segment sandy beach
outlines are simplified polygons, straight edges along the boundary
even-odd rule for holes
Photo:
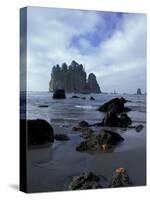
[[[127,169],[129,176],[133,186],[141,186],[146,184],[146,142],[145,137],[146,127],[139,133],[134,130],[129,130],[125,131],[120,129],[114,128],[114,130],[118,132],[123,136],[125,140],[120,144],[112,151],[110,152],[87,153],[77,152],[75,148],[78,143],[82,140],[84,140],[80,137],[80,133],[73,132],[70,127],[68,128],[62,128],[55,127],[54,130],[57,133],[65,133],[69,135],[70,139],[69,141],[56,141],[50,148],[36,149],[28,150],[28,192],[34,192],[63,191],[68,190],[68,186],[72,178],[77,175],[83,172],[87,171],[91,171],[102,178],[100,181],[104,188],[109,187],[110,182],[112,178],[112,174],[115,168],[119,167],[123,167]]]

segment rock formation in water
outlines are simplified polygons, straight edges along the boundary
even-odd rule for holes
[[[96,77],[93,73],[90,73],[88,77],[87,85],[91,92],[92,91],[94,93],[99,93],[100,92],[100,88],[97,82]]]
[[[141,95],[142,93],[140,88],[138,88],[137,91],[137,95]]]
[[[101,93],[101,91],[96,79],[96,77],[93,73],[89,74],[88,79],[84,68],[82,64],[78,64],[76,61],[72,61],[70,65],[69,66],[65,63],[64,62],[61,66],[57,64],[56,66],[53,66],[51,75],[51,79],[49,83],[49,91],[54,91],[58,89],[64,89],[65,91],[65,92],[84,93]]]

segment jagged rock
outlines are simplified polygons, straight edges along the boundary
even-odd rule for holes
[[[94,97],[90,97],[90,100],[95,100],[95,98]]]
[[[55,136],[55,140],[64,141],[68,141],[70,139],[68,135],[64,134],[56,134]]]
[[[120,98],[120,99],[124,104],[128,102],[130,101],[128,100],[127,100],[123,97]]]
[[[108,111],[110,112],[107,112],[106,116],[104,117],[103,122],[102,121],[103,126],[109,126],[116,127],[127,128],[130,124],[131,126],[132,121],[129,116],[125,113],[118,114],[112,111]]]
[[[118,115],[118,127],[126,128],[133,123],[132,122],[132,121],[130,117],[125,113],[122,113]]]
[[[88,77],[87,85],[90,91],[92,91],[94,93],[101,93],[101,91],[96,79],[96,76],[92,73],[90,73]]]
[[[93,173],[91,172],[85,172],[81,174],[81,175],[73,177],[72,181],[69,186],[69,189],[72,190],[76,190],[91,189],[102,188],[100,184],[99,185],[100,178]]]
[[[107,112],[111,110],[113,110],[113,112],[118,113],[120,113],[130,111],[130,108],[127,108],[123,105],[128,101],[126,100],[122,97],[119,99],[120,98],[115,98],[105,103],[96,110],[103,112]]]
[[[52,126],[46,121],[41,119],[38,119],[34,120],[21,120],[21,126],[24,127],[26,126],[27,127],[20,131],[24,132],[21,134],[26,134],[27,131],[28,146],[37,145],[41,145],[51,143],[53,143],[54,139],[54,135]]]
[[[137,91],[137,95],[141,95],[142,93],[140,88],[138,88]]]
[[[111,185],[111,187],[126,187],[130,185],[130,183],[129,178],[125,169],[126,168],[118,168],[114,171],[112,180]]]
[[[63,89],[67,92],[84,93],[88,93],[92,92],[97,93],[101,93],[100,88],[96,80],[96,76],[94,74],[90,74],[88,80],[87,80],[86,76],[87,76],[84,68],[82,64],[78,64],[76,61],[72,61],[70,65],[69,66],[65,63],[62,64],[62,66],[59,66],[58,64],[52,68],[51,79],[49,83],[49,91],[54,91],[57,89]]]
[[[83,141],[79,144],[77,145],[76,150],[79,151],[93,151],[91,152],[95,151],[106,150],[111,148],[116,145],[120,142],[124,140],[120,135],[114,132],[106,130],[100,130],[99,134],[95,135],[94,134],[89,138]]]
[[[65,91],[62,89],[58,89],[54,91],[53,95],[53,99],[65,99],[66,98]]]

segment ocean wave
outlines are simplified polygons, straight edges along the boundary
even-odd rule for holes
[[[90,105],[77,105],[73,107],[86,109],[88,110],[89,109],[94,109],[94,107]]]

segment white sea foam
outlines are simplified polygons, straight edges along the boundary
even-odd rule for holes
[[[74,107],[78,108],[89,109],[94,109],[94,107],[90,105],[77,105]]]

